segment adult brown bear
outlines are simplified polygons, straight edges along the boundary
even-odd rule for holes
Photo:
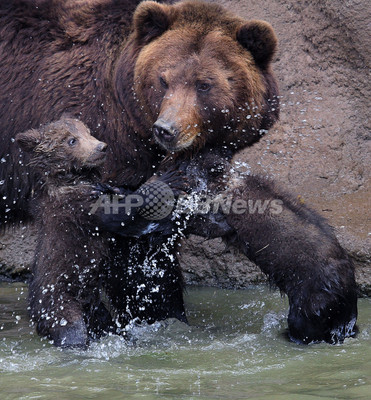
[[[270,65],[276,46],[276,38],[269,24],[261,21],[244,21],[217,5],[192,1],[180,2],[174,5],[144,2],[138,6],[131,21],[137,1],[117,0],[78,2],[16,0],[0,4],[0,67],[2,72],[0,85],[1,161],[0,166],[2,223],[27,216],[27,201],[37,191],[37,185],[41,177],[31,174],[27,167],[27,156],[18,152],[12,140],[16,133],[59,118],[66,111],[78,117],[87,124],[96,137],[108,143],[111,150],[107,158],[105,174],[116,184],[125,184],[135,189],[152,175],[168,152],[175,152],[175,158],[188,158],[202,148],[215,149],[228,159],[238,150],[255,142],[278,118],[278,90]],[[118,322],[122,324],[131,319],[154,321],[171,315],[185,320],[182,300],[173,303],[174,298],[181,299],[182,285],[177,263],[169,253],[169,245],[151,244],[154,236],[147,238],[115,240],[116,261],[107,271],[107,286],[109,291],[117,294],[110,300],[121,314]],[[154,276],[165,277],[166,285],[153,285]]]
[[[43,184],[42,177],[27,168],[28,154],[20,153],[14,142],[15,134],[58,119],[66,112],[81,119],[96,137],[109,145],[105,173],[116,185],[125,184],[135,189],[154,173],[169,149],[187,157],[204,145],[219,147],[229,157],[240,148],[254,143],[278,118],[277,85],[270,67],[276,44],[276,38],[269,24],[261,21],[244,21],[217,5],[193,1],[171,5],[148,2],[140,3],[135,0],[96,0],[84,2],[54,0],[48,1],[16,0],[0,3],[0,129],[0,210],[2,227],[13,220],[27,219],[29,199],[39,193],[38,187]],[[118,324],[124,325],[129,319],[152,321],[172,316],[185,320],[182,298],[182,281],[174,247],[163,246],[152,236],[136,239],[117,239],[112,245],[115,260],[107,271],[108,291],[118,294],[111,299],[115,309],[119,310]],[[161,277],[163,284],[155,285],[155,277]],[[169,89],[166,100],[161,99]]]
[[[269,24],[261,21],[244,21],[217,5],[188,1],[172,5],[144,1],[134,12],[139,0],[117,0],[80,2],[55,0],[48,1],[16,0],[0,3],[0,130],[0,210],[2,226],[12,219],[26,218],[28,199],[36,192],[39,178],[27,169],[27,155],[21,154],[13,142],[15,134],[58,119],[65,111],[80,118],[98,139],[105,141],[109,146],[106,165],[106,175],[114,176],[114,183],[137,187],[151,176],[167,150],[196,150],[205,144],[224,148],[229,152],[233,152],[258,140],[278,117],[277,86],[269,66],[276,47],[276,38]],[[164,146],[158,146],[151,133],[154,123],[157,140]],[[162,102],[163,93],[169,87],[167,98]]]

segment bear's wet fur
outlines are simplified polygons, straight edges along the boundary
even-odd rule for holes
[[[194,234],[208,238],[222,237],[225,242],[240,249],[249,259],[255,262],[268,277],[270,284],[288,296],[290,307],[288,317],[288,337],[298,343],[308,344],[323,341],[333,344],[342,343],[346,337],[354,337],[358,330],[356,326],[357,312],[357,291],[352,260],[337,241],[333,231],[324,218],[306,205],[300,197],[295,197],[280,188],[268,178],[248,173],[247,165],[234,165],[217,150],[205,148],[191,160],[180,163],[180,169],[187,178],[191,193],[181,198],[171,218],[165,218],[152,229],[152,240],[173,234],[173,240],[184,235]],[[106,215],[101,227],[123,235],[128,234],[121,225],[122,215]],[[162,165],[166,170],[166,163],[172,164],[173,160],[166,160]]]
[[[153,175],[167,149],[172,149],[193,152],[208,143],[234,152],[257,141],[278,118],[278,88],[270,66],[277,40],[269,24],[262,21],[246,21],[230,13],[218,5],[192,1],[181,2],[172,5],[149,1],[141,3],[136,0],[110,0],[99,2],[80,2],[53,0],[46,2],[17,0],[0,4],[0,90],[0,117],[1,127],[0,150],[0,179],[5,181],[0,187],[0,202],[1,224],[27,218],[28,201],[38,189],[38,175],[29,171],[26,154],[23,165],[18,162],[20,155],[12,140],[16,134],[60,118],[65,111],[77,117],[89,127],[93,135],[109,145],[103,176],[112,178],[114,184],[126,184],[136,188]],[[152,134],[153,125],[156,133],[155,139]]]

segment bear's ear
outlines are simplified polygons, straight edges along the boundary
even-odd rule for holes
[[[145,1],[138,6],[134,14],[133,20],[134,22],[134,31],[136,40],[141,43],[147,43],[159,36],[169,28],[170,22],[169,7],[165,5],[162,5],[153,1]]]
[[[272,60],[277,47],[277,38],[271,25],[264,21],[256,20],[252,20],[243,25],[237,32],[237,39],[239,43],[251,53],[257,65],[261,68],[266,68]]]
[[[24,151],[28,152],[32,152],[38,144],[40,144],[41,139],[40,132],[36,130],[32,129],[27,131],[26,132],[17,134],[15,138],[20,148]]]

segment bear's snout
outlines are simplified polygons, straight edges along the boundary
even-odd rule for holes
[[[166,121],[162,119],[158,119],[153,126],[153,132],[156,139],[159,143],[166,147],[166,145],[173,141],[177,136],[179,132],[176,128],[172,122]]]

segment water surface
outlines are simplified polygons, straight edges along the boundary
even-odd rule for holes
[[[27,288],[21,284],[8,284],[2,283],[0,289],[0,399],[67,399],[241,399],[295,400],[318,399],[370,399],[371,387],[371,299],[359,299],[359,321],[360,333],[356,339],[347,339],[343,345],[332,346],[325,344],[302,346],[287,341],[284,336],[288,302],[277,293],[262,286],[233,291],[208,288],[189,288],[186,298],[190,326],[174,320],[143,327],[133,326],[130,331],[132,340],[128,342],[117,336],[107,337],[92,344],[87,351],[57,349],[35,334],[27,316],[26,307]]]

